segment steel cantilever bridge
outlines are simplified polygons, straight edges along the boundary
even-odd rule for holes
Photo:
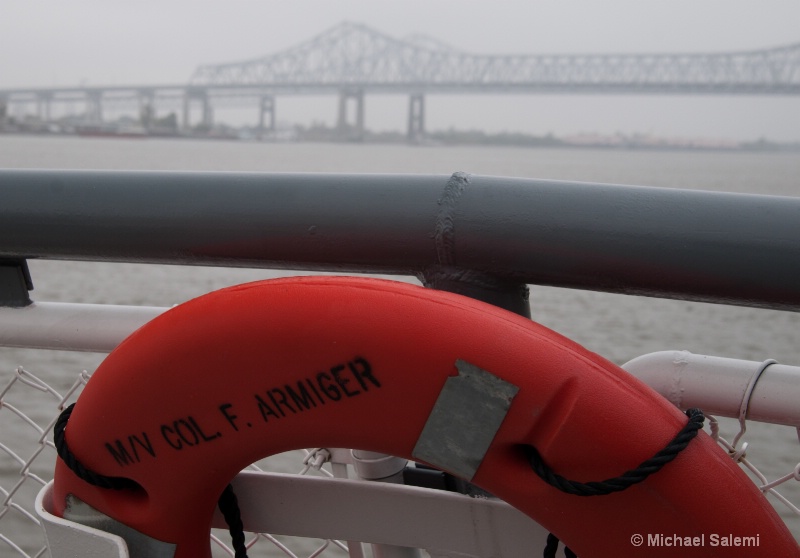
[[[345,22],[297,46],[256,59],[198,67],[187,84],[166,86],[90,87],[0,90],[0,103],[37,102],[41,116],[47,116],[51,102],[84,99],[90,116],[102,120],[102,102],[134,98],[144,105],[170,99],[183,104],[183,125],[188,128],[191,103],[198,101],[202,104],[203,123],[210,125],[214,106],[245,100],[258,102],[260,128],[275,128],[275,95],[334,94],[340,97],[338,125],[342,132],[356,138],[364,130],[364,95],[386,93],[409,95],[408,133],[411,140],[424,134],[425,94],[545,93],[628,94],[800,95],[800,43],[761,50],[714,53],[635,54],[541,54],[489,55],[464,52],[426,37],[395,38],[361,24]]]

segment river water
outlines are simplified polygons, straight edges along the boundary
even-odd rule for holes
[[[175,140],[106,140],[66,137],[24,137],[0,136],[0,168],[260,171],[264,172],[449,173],[460,171],[482,174],[794,196],[800,195],[800,153],[758,153],[505,148],[384,145],[255,143]],[[800,365],[800,314],[796,313],[531,286],[531,302],[534,319],[620,364],[649,351],[672,349],[760,361],[770,357],[786,364]],[[286,274],[264,270],[46,261],[30,261],[35,300],[169,306],[224,286]],[[62,391],[81,369],[93,370],[104,355],[0,348],[0,387],[17,365],[24,365]],[[788,473],[800,459],[796,433],[792,428],[754,425],[748,429],[749,455],[770,479]],[[18,471],[18,466],[0,460],[0,486],[5,487]],[[777,506],[797,537],[800,533],[800,521]],[[800,493],[792,486],[787,492],[800,503]],[[53,411],[48,408],[29,412],[43,416]]]

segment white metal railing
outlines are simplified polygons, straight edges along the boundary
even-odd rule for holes
[[[790,482],[800,480],[800,462],[794,461],[788,465],[772,463],[787,469],[772,480],[753,460],[751,444],[745,440],[749,422],[781,425],[796,431],[797,437],[792,443],[800,441],[800,407],[797,403],[800,392],[800,367],[783,365],[771,359],[759,362],[693,354],[686,351],[662,351],[641,356],[623,365],[624,369],[641,379],[682,410],[694,407],[703,409],[706,413],[708,430],[716,441],[738,463],[745,468],[762,491],[776,499],[795,517],[800,517],[800,509],[793,501],[800,501],[800,484]],[[734,435],[726,437],[722,435],[721,422],[714,415],[736,420],[725,423]],[[781,484],[791,498],[776,490]]]

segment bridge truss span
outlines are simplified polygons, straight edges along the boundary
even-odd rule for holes
[[[194,86],[258,86],[281,90],[326,89],[353,87],[376,92],[451,92],[474,93],[490,92],[659,93],[699,94],[800,94],[800,43],[777,48],[725,53],[617,54],[551,54],[489,55],[464,52],[425,38],[397,39],[363,25],[345,22],[293,48],[260,58],[240,62],[199,66],[190,80]]]

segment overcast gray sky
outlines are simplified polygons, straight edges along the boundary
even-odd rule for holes
[[[510,0],[502,1],[436,0],[294,0],[290,1],[246,0],[68,0],[0,0],[0,87],[169,83],[186,82],[197,65],[253,58],[287,48],[345,20],[364,23],[394,36],[422,33],[462,49],[478,53],[681,52],[747,50],[800,42],[800,0]],[[649,133],[668,136],[751,139],[763,136],[779,140],[800,140],[800,98],[752,97],[606,97],[597,96],[429,97],[427,110],[428,128],[475,128],[563,134],[586,132]],[[335,99],[298,100],[278,97],[278,118],[307,123],[313,120],[334,121]],[[367,98],[367,127],[379,129],[403,128],[407,99],[372,97]],[[251,118],[240,112],[230,118]]]

